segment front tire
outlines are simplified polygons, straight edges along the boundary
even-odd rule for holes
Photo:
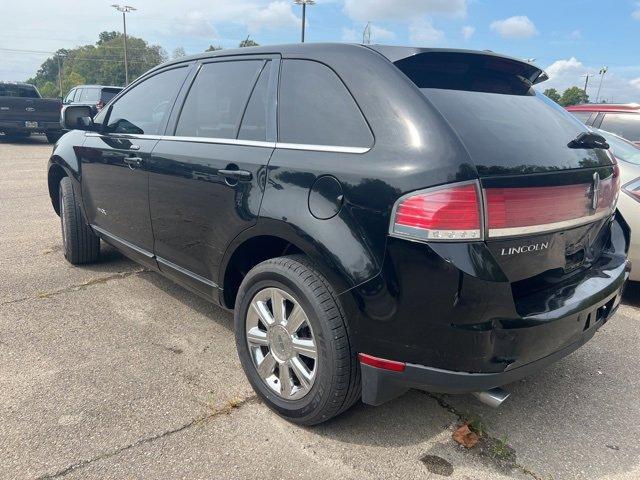
[[[256,392],[271,409],[289,421],[303,425],[311,425],[323,422],[341,413],[353,405],[360,397],[360,372],[356,354],[350,346],[344,313],[334,290],[324,276],[302,254],[269,259],[257,265],[244,278],[237,295],[235,313],[235,329],[236,343],[241,363],[249,381]]]
[[[100,244],[100,240],[87,224],[82,213],[78,200],[75,195],[72,182],[69,177],[64,177],[60,182],[59,194],[60,208],[59,207],[61,223],[64,256],[71,264],[76,265],[95,262],[99,258]]]

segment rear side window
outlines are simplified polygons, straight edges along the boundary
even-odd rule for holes
[[[373,136],[361,112],[352,96],[338,76],[328,67],[317,62],[304,60],[284,60],[282,66],[279,98],[278,127],[279,125],[278,140],[284,143],[356,147],[369,147],[373,142]]]
[[[96,102],[97,103],[100,99],[100,89],[96,88],[84,88],[80,97],[79,102],[86,103]]]
[[[240,61],[216,62],[203,65],[190,89],[180,115],[175,134],[182,136],[236,139],[239,124],[253,86],[264,64],[263,60]]]
[[[270,70],[271,72],[271,62],[267,62],[254,88],[250,99],[243,116],[238,137],[240,139],[258,141],[266,141],[266,136],[267,119],[269,100],[268,93]]]
[[[136,85],[122,96],[111,108],[106,129],[107,133],[145,134],[152,135],[161,133],[175,97],[186,76],[187,68],[180,67],[156,74]]]
[[[606,131],[614,133],[628,140],[636,142],[640,141],[640,114],[624,113],[606,113],[599,128]]]

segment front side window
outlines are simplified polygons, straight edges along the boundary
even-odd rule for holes
[[[105,133],[119,133],[157,135],[163,133],[164,124],[170,111],[173,101],[187,74],[187,68],[179,67],[156,74],[136,85],[119,99],[110,110]]]
[[[640,141],[640,114],[626,113],[606,113],[599,128],[606,131],[616,134],[628,140],[636,142]]]
[[[252,88],[264,64],[264,60],[245,60],[241,61],[227,61],[204,64],[193,83],[190,89],[179,117],[175,134],[181,136],[236,139],[239,125]]]
[[[361,112],[352,96],[338,76],[329,67],[317,62],[305,60],[285,60],[282,65],[278,112],[279,142],[300,144],[357,147],[370,147],[373,142],[373,136]]]
[[[591,112],[581,111],[572,111],[571,114],[577,118],[577,119],[586,124],[587,124],[589,119],[591,115]]]

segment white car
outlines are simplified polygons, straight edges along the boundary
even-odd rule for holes
[[[640,147],[616,135],[600,130],[593,130],[605,137],[610,146],[610,150],[617,159],[621,174],[621,192],[618,202],[618,207],[631,229],[631,243],[629,253],[629,258],[633,264],[629,280],[640,281]]]

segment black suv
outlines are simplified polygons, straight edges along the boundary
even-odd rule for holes
[[[105,105],[123,89],[122,87],[112,86],[90,85],[80,85],[71,89],[63,101],[63,105],[84,105],[90,107],[93,115],[97,114]]]
[[[65,257],[73,264],[95,261],[101,238],[140,263],[235,312],[235,333],[240,360],[252,386],[270,407],[291,421],[303,424],[320,423],[346,410],[359,399],[377,405],[413,387],[439,392],[481,392],[481,398],[498,405],[505,396],[501,390],[490,391],[558,360],[589,340],[616,310],[628,272],[629,228],[616,210],[620,175],[603,139],[531,87],[547,77],[541,70],[525,62],[487,52],[332,44],[304,44],[227,50],[171,61],[150,71],[127,88],[93,119],[87,107],[67,107],[64,120],[70,131],[58,142],[49,164],[49,190],[54,208],[61,218]]]

